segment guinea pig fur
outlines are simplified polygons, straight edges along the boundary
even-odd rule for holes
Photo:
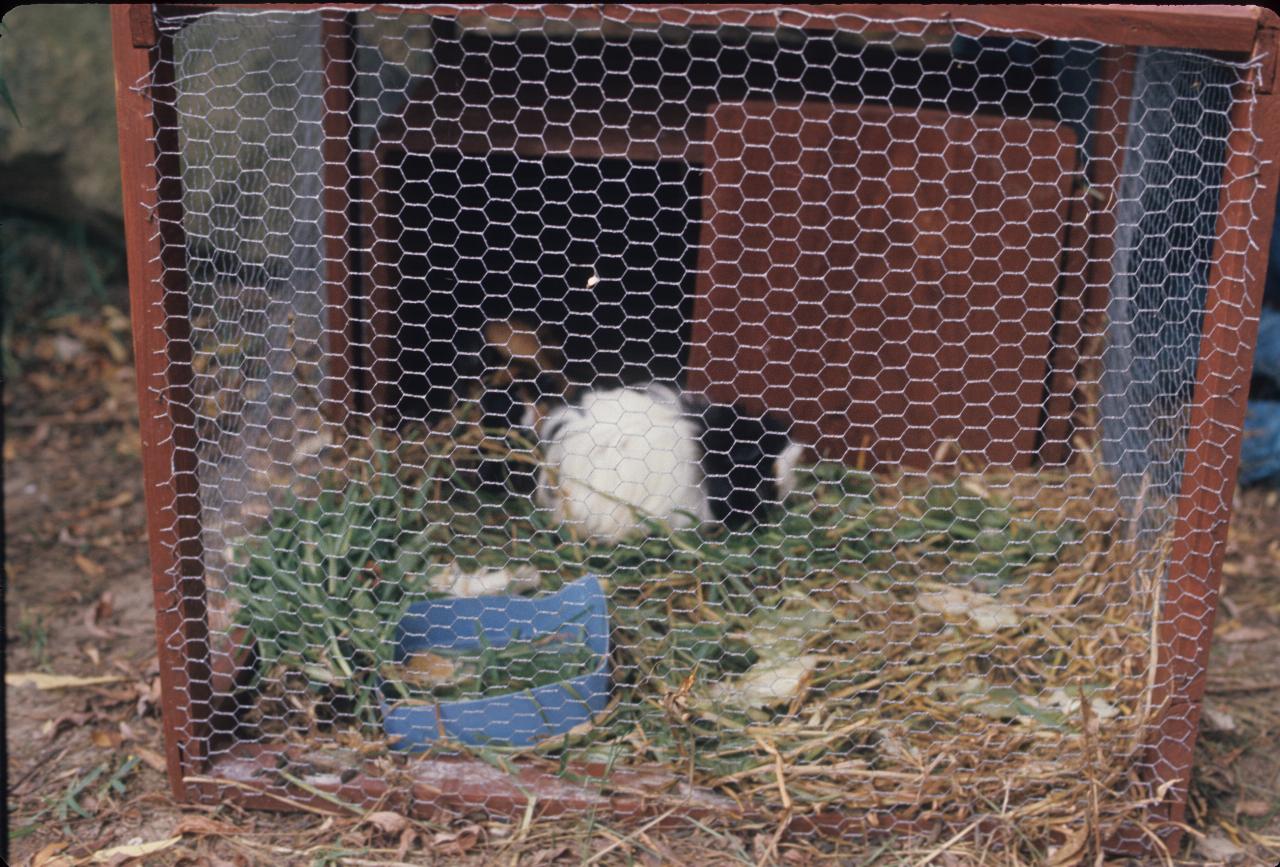
[[[580,392],[574,400],[548,409],[537,427],[543,460],[536,477],[535,502],[587,536],[615,543],[642,530],[646,515],[680,527],[713,520],[734,528],[763,519],[769,508],[782,502],[791,493],[804,448],[790,440],[783,425],[773,417],[751,415],[738,406],[714,404],[659,383]],[[535,427],[534,412],[528,411],[524,420],[526,429]]]

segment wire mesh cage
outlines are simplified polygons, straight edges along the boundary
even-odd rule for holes
[[[768,824],[793,835],[1020,828],[1007,845],[1051,847],[1085,826],[1119,850],[1172,840],[1185,802],[1275,194],[1275,23],[1259,9],[977,8],[967,21],[933,7],[117,7],[114,19],[133,296],[166,727],[173,789],[183,799],[239,798],[260,806],[383,802],[390,792],[422,812],[553,817],[602,809],[619,822],[667,817]]]

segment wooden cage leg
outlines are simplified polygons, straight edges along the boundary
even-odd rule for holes
[[[1247,398],[1280,171],[1280,94],[1260,79],[1264,66],[1257,66],[1235,88],[1226,166],[1208,288],[1177,516],[1178,537],[1173,542],[1157,628],[1158,658],[1152,706],[1158,710],[1149,733],[1144,761],[1150,768],[1152,789],[1173,794],[1161,809],[1173,824],[1165,844],[1174,850],[1182,837],[1175,824],[1184,821],[1190,779],[1236,481]],[[1277,51],[1275,30],[1260,29],[1271,38],[1256,53]]]
[[[124,214],[152,577],[157,616],[157,637],[169,776],[174,796],[185,801],[193,794],[183,777],[200,771],[208,756],[211,704],[208,618],[198,491],[195,418],[192,406],[192,352],[185,237],[183,232],[178,125],[175,108],[173,40],[140,18],[136,7],[117,5],[111,8]]]

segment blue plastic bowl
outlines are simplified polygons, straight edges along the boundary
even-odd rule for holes
[[[423,750],[443,736],[470,745],[527,746],[565,733],[606,708],[609,696],[609,625],[605,595],[597,579],[588,575],[555,593],[536,598],[490,596],[422,601],[411,605],[399,624],[396,658],[400,662],[414,653],[433,650],[463,650],[505,646],[513,640],[531,640],[568,629],[584,630],[587,645],[600,659],[599,667],[589,674],[518,692],[485,698],[446,702],[431,705],[398,703],[383,698],[384,729],[398,749]]]

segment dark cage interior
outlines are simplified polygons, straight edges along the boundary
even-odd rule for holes
[[[553,326],[562,333],[567,377],[575,383],[606,376],[630,382],[648,376],[677,382],[687,355],[695,278],[701,173],[677,161],[648,163],[611,159],[589,162],[558,156],[528,160],[509,153],[467,155],[455,150],[438,150],[428,154],[401,155],[382,174],[400,253],[392,277],[396,291],[396,357],[378,372],[388,386],[379,396],[380,409],[396,420],[430,420],[455,406],[459,374],[476,369],[481,360],[477,350],[485,323],[510,319]]]
[[[354,197],[369,209],[355,222],[373,228],[368,285],[352,285],[354,320],[371,329],[355,336],[358,399],[383,423],[436,419],[463,395],[484,323],[512,317],[560,327],[571,381],[665,379],[729,399],[747,395],[762,409],[789,410],[805,439],[829,453],[869,449],[872,461],[926,465],[946,440],[997,463],[1025,465],[1037,455],[1061,461],[1063,434],[1050,455],[1045,442],[1061,275],[1084,259],[1082,215],[1067,208],[1088,168],[1085,138],[1096,54],[1073,44],[963,38],[875,43],[841,31],[818,38],[799,30],[659,28],[627,31],[520,28],[506,34],[464,22],[433,19],[430,72],[406,83],[403,110],[385,112],[365,157],[372,188]],[[949,374],[956,387],[927,395],[906,382],[943,384]],[[805,310],[821,310],[825,323],[805,320]]]

